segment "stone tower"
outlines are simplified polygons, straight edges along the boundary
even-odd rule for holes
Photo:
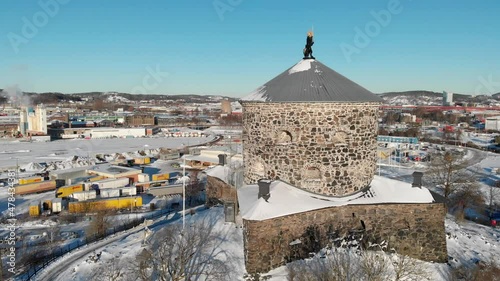
[[[367,188],[373,178],[376,169],[377,131],[378,108],[381,103],[381,99],[369,91],[314,59],[305,59],[268,82],[240,101],[243,106],[244,179],[246,184],[256,183],[260,179],[279,179],[292,185],[314,193],[330,196],[346,196]]]

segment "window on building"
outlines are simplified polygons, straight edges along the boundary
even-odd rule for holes
[[[316,167],[307,167],[303,172],[303,181],[304,187],[305,187],[311,190],[319,190],[321,187],[321,170]]]
[[[304,178],[307,180],[321,180],[321,172],[318,168],[314,167],[309,167],[305,169],[304,174]]]

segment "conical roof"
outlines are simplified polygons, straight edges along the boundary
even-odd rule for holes
[[[382,102],[382,99],[361,86],[352,81],[316,60],[310,59],[304,59],[299,62],[242,99],[242,101],[283,102]]]

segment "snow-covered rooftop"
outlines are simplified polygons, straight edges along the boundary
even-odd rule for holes
[[[217,178],[227,183],[229,182],[229,176],[231,173],[231,168],[227,166],[221,166],[219,165],[215,166],[204,171],[209,176]]]
[[[288,70],[288,74],[292,74],[297,72],[306,71],[310,69],[311,67],[311,61],[313,60],[301,60],[301,61]]]
[[[435,202],[434,197],[428,189],[424,188],[412,187],[411,184],[379,176],[375,176],[370,187],[367,191],[340,198],[329,197],[314,194],[297,188],[281,181],[272,181],[270,188],[270,196],[267,201],[263,198],[258,199],[258,185],[248,185],[238,190],[238,199],[242,218],[248,220],[263,220],[325,208],[349,205],[395,203],[407,204],[412,203],[430,203]]]

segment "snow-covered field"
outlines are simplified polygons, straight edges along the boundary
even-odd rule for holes
[[[168,148],[179,148],[206,143],[213,140],[214,136],[207,137],[189,137],[167,138],[153,137],[155,138],[131,138],[109,139],[91,139],[59,140],[51,142],[36,142],[0,141],[0,168],[11,167],[15,167],[17,163],[20,165],[32,162],[47,162],[64,160],[74,156],[88,157],[97,154],[121,152],[128,152],[149,149],[154,149],[163,147]]]

